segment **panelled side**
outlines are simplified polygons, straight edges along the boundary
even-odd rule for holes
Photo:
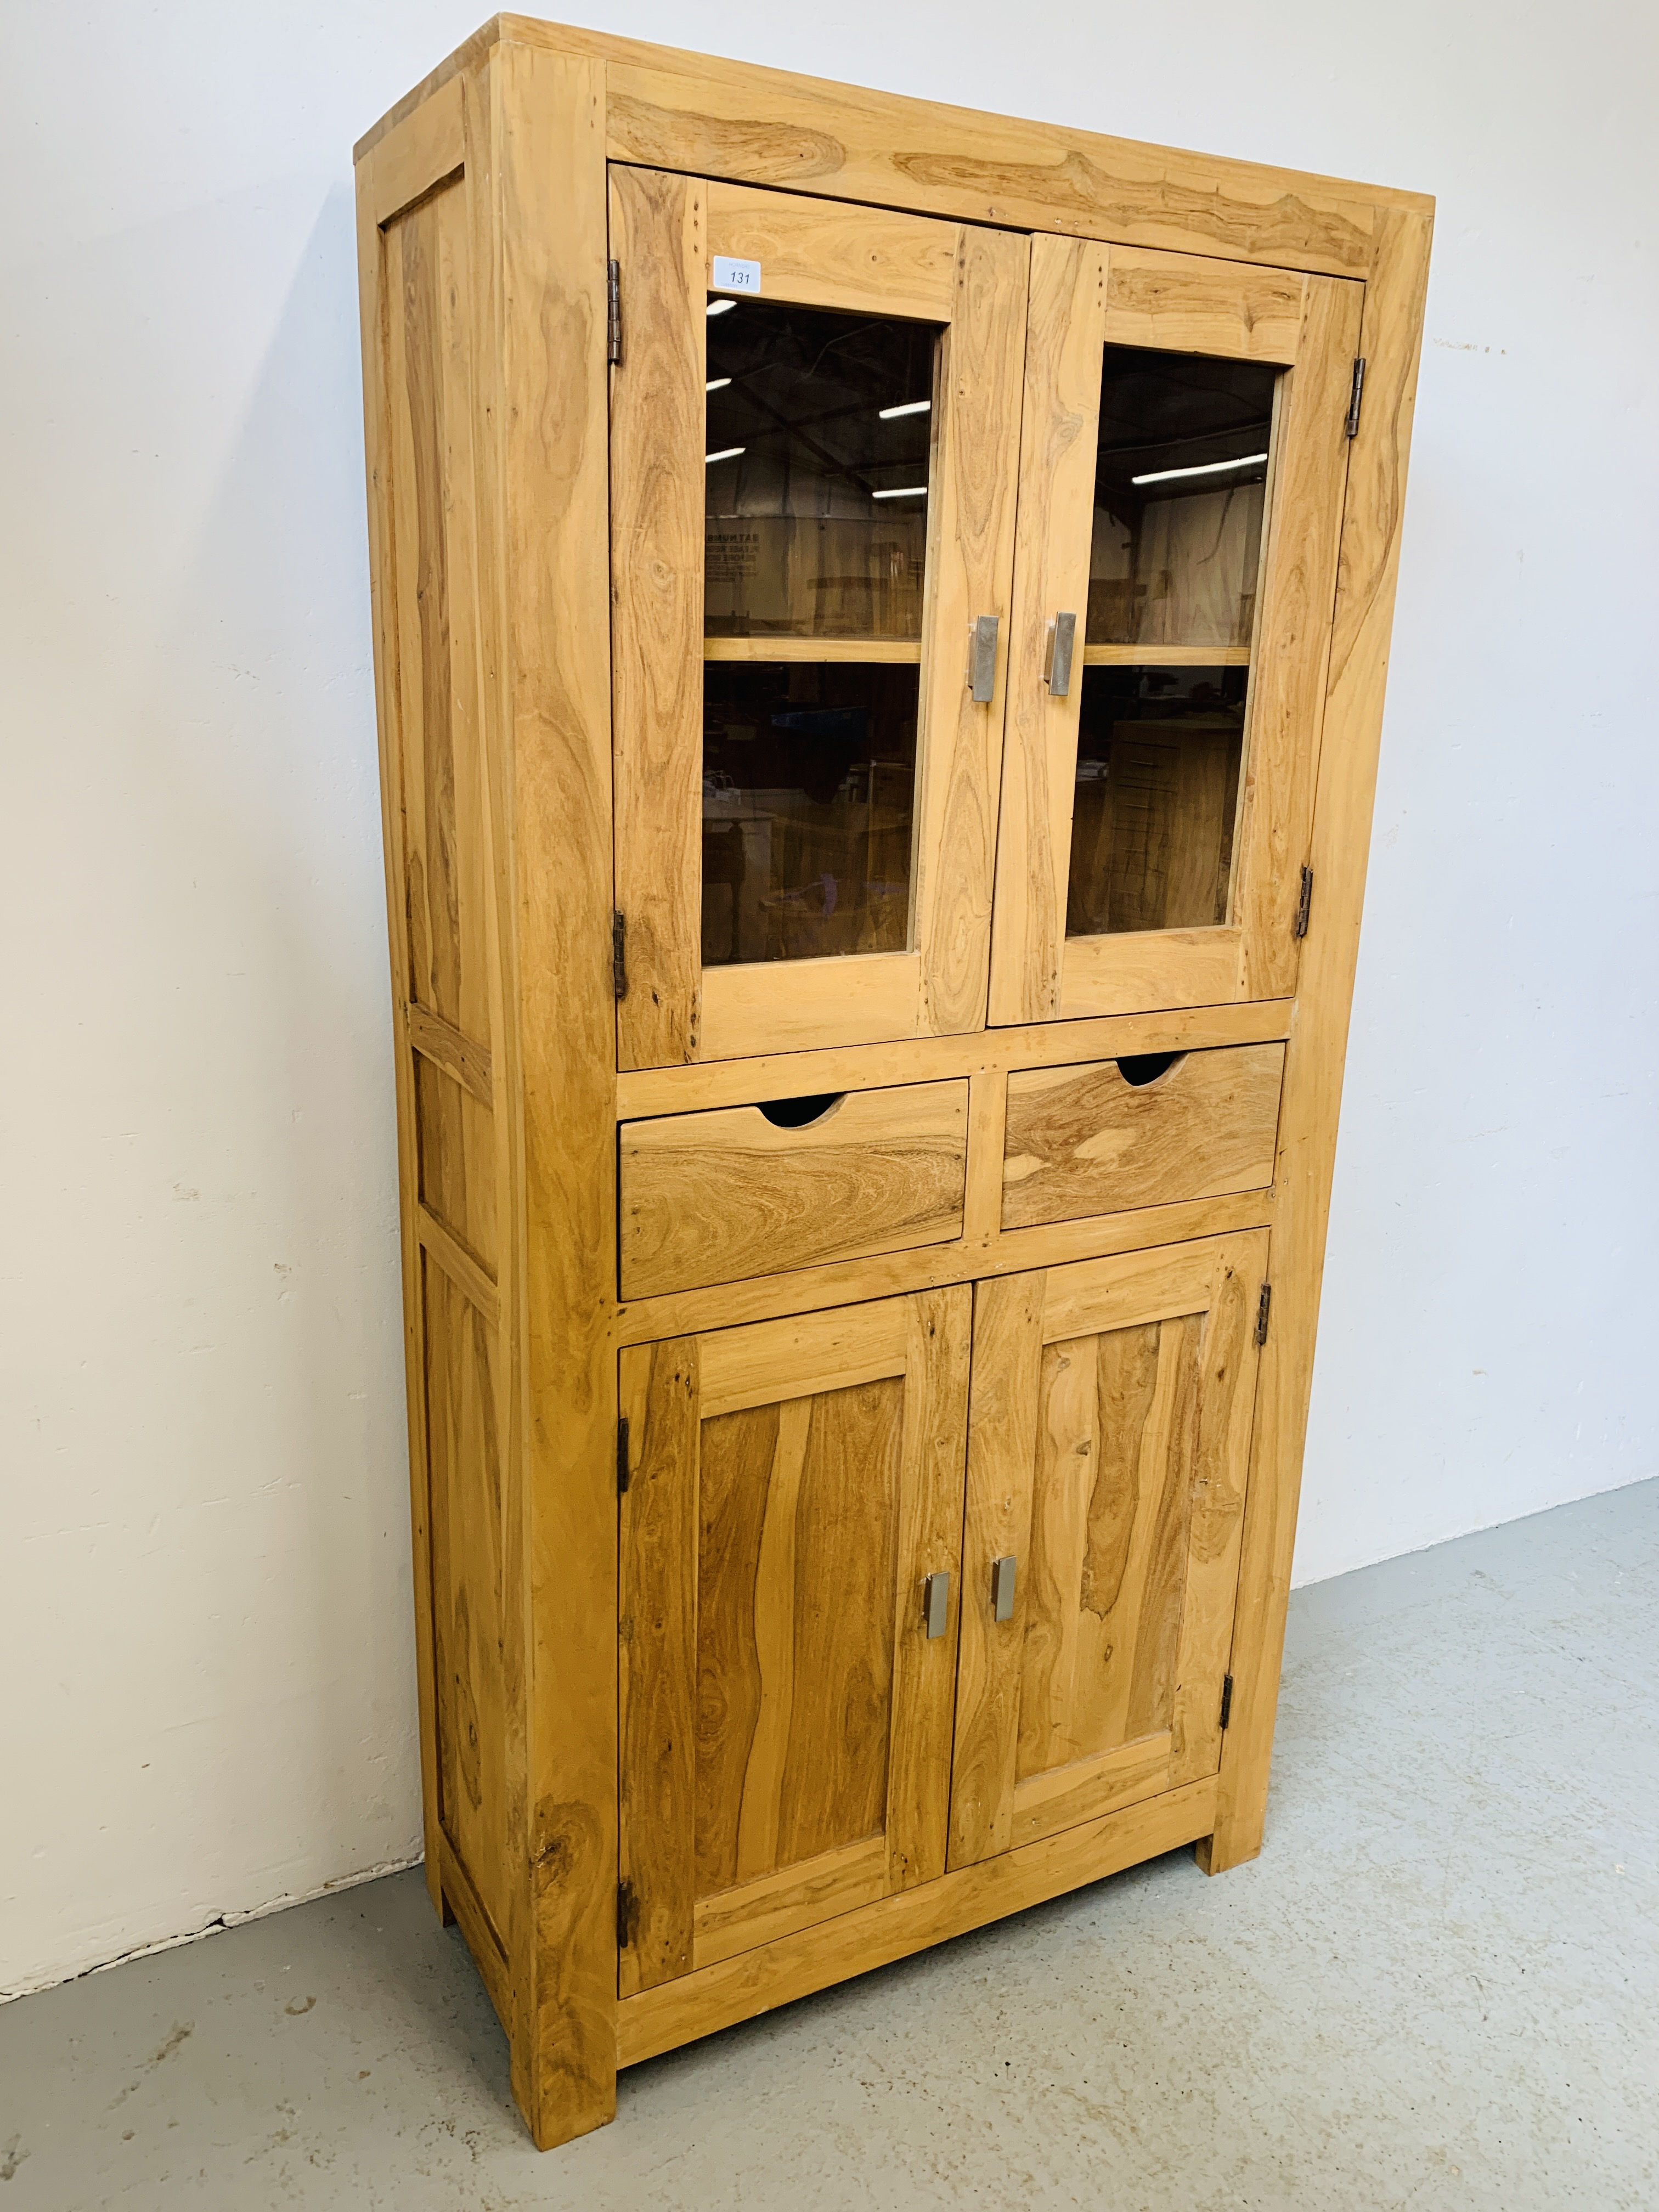
[[[427,1865],[435,1902],[459,1913],[493,1994],[505,1991],[513,1929],[511,1618],[507,1465],[508,1378],[499,1279],[508,1205],[495,1077],[502,1013],[495,869],[500,838],[487,767],[481,672],[478,522],[475,457],[473,214],[460,135],[462,87],[415,117],[359,178],[373,560],[397,1071]],[[444,1867],[459,1869],[453,1896],[443,1895]]]

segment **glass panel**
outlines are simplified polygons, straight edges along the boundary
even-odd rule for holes
[[[714,299],[708,303],[707,410],[706,626],[709,637],[765,636],[920,640],[936,327],[760,301]]]
[[[1105,349],[1086,629],[1088,643],[1247,647],[1250,638],[1257,579],[1273,390],[1279,370],[1258,364],[1109,346]]]
[[[703,965],[903,950],[908,943],[919,672],[915,663],[713,661],[705,667],[702,946]]]
[[[921,632],[936,327],[761,301],[709,301],[705,591],[711,659],[705,662],[702,951],[704,966],[904,950],[908,939]],[[887,647],[883,659],[817,659],[809,641]],[[720,657],[721,641],[773,640],[775,657]]]
[[[1142,665],[1088,666],[1083,678],[1066,921],[1068,936],[1211,926],[1226,921],[1249,670],[1241,665],[1170,667]]]

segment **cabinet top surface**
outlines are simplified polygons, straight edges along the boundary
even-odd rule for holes
[[[357,161],[452,77],[474,70],[502,43],[603,64],[608,156],[894,205],[922,208],[1018,228],[1136,241],[1364,277],[1379,256],[1381,234],[1392,217],[1432,216],[1431,197],[944,105],[514,15],[494,16],[370,129],[355,149]]]

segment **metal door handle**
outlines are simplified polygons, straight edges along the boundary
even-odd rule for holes
[[[924,1579],[924,1613],[927,1637],[930,1640],[944,1635],[947,1624],[951,1576],[947,1571],[929,1573]]]
[[[991,1591],[994,1618],[1000,1622],[1010,1620],[1014,1607],[1017,1572],[1017,1555],[1006,1555],[994,1560],[992,1566]]]
[[[968,674],[968,687],[975,703],[988,703],[994,697],[1000,617],[993,615],[977,617],[970,628]]]
[[[1069,694],[1075,637],[1076,616],[1074,612],[1058,612],[1048,625],[1043,677],[1052,696],[1064,696]]]

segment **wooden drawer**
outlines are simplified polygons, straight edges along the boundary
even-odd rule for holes
[[[954,1080],[843,1094],[801,1126],[781,1126],[776,1116],[806,1102],[776,1102],[623,1123],[620,1132],[620,1278],[623,1299],[651,1296],[952,1239],[963,1234],[969,1085]]]
[[[1128,1080],[1116,1060],[1015,1072],[1009,1076],[1001,1223],[1008,1230],[1130,1208],[1266,1188],[1272,1182],[1285,1046],[1273,1042],[1188,1052],[1146,1082]],[[1141,1063],[1124,1061],[1132,1076],[1142,1073]]]

